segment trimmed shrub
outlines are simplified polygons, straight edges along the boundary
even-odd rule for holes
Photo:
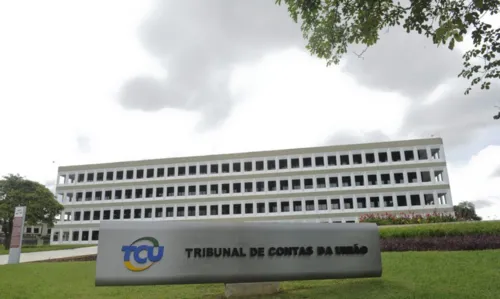
[[[454,216],[444,213],[440,213],[435,212],[431,213],[424,214],[408,213],[404,213],[392,214],[388,213],[378,214],[367,214],[361,215],[359,221],[362,222],[376,223],[380,226],[385,225],[392,225],[415,224],[437,223],[456,222],[457,220]]]
[[[446,251],[469,250],[477,250],[500,249],[500,235],[463,235],[461,236],[427,237],[395,238],[381,239],[381,251]]]
[[[500,221],[489,221],[485,222],[461,222],[449,223],[431,224],[419,225],[397,226],[383,226],[379,227],[380,235],[381,239],[398,238],[432,237],[434,237],[480,235],[500,235]]]

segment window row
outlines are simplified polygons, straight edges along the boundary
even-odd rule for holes
[[[161,207],[138,207],[132,208],[122,207],[85,210],[65,211],[63,221],[89,221],[112,220],[143,219],[179,217],[192,217],[242,215],[252,215],[297,212],[314,212],[358,209],[377,208],[389,208],[443,205],[448,203],[447,192],[434,193],[432,191],[423,193],[356,196],[351,196],[317,199],[286,199],[257,202],[222,203],[194,204],[183,204]]]
[[[168,177],[180,177],[198,175],[203,175],[225,173],[234,173],[260,171],[268,171],[316,167],[356,165],[381,163],[411,161],[417,160],[422,161],[433,159],[440,159],[439,147],[435,148],[424,148],[396,150],[371,152],[367,153],[354,153],[318,155],[306,157],[276,158],[265,158],[241,162],[242,161],[232,162],[196,163],[196,165],[182,165],[166,167],[149,167],[133,169],[128,169],[112,171],[90,171],[74,174],[65,174],[60,176],[58,184],[86,183],[120,180],[148,179]]]
[[[179,184],[169,186],[135,187],[131,187],[123,189],[82,191],[77,191],[74,196],[71,192],[58,195],[63,202],[73,202],[109,200],[136,199],[216,195],[222,194],[226,195],[247,193],[272,192],[284,192],[292,190],[297,191],[309,191],[341,187],[346,188],[355,187],[378,186],[404,184],[427,183],[439,183],[444,182],[444,170],[438,170],[412,171],[398,171],[376,174],[346,174],[300,178],[294,178],[270,179],[262,180],[220,183]]]

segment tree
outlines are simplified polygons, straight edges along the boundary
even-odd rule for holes
[[[476,221],[480,221],[482,218],[477,215],[475,210],[475,206],[474,203],[467,201],[463,201],[465,202],[460,202],[459,204],[454,206],[454,210],[456,218],[459,220],[468,221],[472,220]]]
[[[9,249],[15,207],[20,206],[27,206],[25,221],[29,225],[47,224],[51,228],[54,224],[56,215],[59,215],[64,208],[56,199],[54,194],[46,187],[36,182],[25,179],[18,175],[13,175],[3,176],[3,180],[0,180],[0,224],[5,237],[4,244],[5,249]]]
[[[463,70],[457,76],[470,80],[470,85],[465,92],[467,95],[473,86],[482,82],[481,89],[490,89],[491,79],[500,79],[500,60],[497,56],[500,52],[500,28],[496,28],[482,19],[486,15],[497,15],[500,7],[500,0],[457,0],[453,1],[431,0],[408,0],[408,6],[392,0],[276,0],[276,4],[286,3],[290,15],[295,22],[301,21],[301,28],[304,38],[309,41],[306,47],[313,55],[327,60],[327,65],[338,64],[343,55],[348,52],[348,45],[359,44],[366,46],[365,50],[357,56],[361,55],[370,47],[377,43],[380,30],[396,26],[402,26],[407,33],[416,32],[430,38],[436,46],[447,45],[449,49],[453,50],[457,42],[462,42],[465,34],[470,33],[473,41],[473,48],[467,51],[463,56]]]

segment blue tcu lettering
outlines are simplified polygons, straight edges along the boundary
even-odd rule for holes
[[[143,264],[148,262],[148,260],[151,262],[158,262],[163,255],[164,247],[159,245],[156,255],[155,255],[153,246],[146,245],[136,246],[132,246],[128,245],[126,246],[122,246],[122,250],[124,253],[124,261],[130,261],[130,256],[133,252],[134,256],[134,260],[138,263]],[[142,251],[147,251],[147,257],[141,257],[140,255]]]

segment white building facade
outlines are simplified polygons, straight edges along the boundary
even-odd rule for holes
[[[228,154],[59,167],[56,194],[66,208],[51,232],[51,244],[93,244],[99,240],[99,221],[127,220],[134,221],[148,221],[167,220],[176,221],[207,220],[264,221],[344,222],[358,222],[360,215],[371,213],[453,213],[453,207],[442,138],[431,138],[385,142]]]

